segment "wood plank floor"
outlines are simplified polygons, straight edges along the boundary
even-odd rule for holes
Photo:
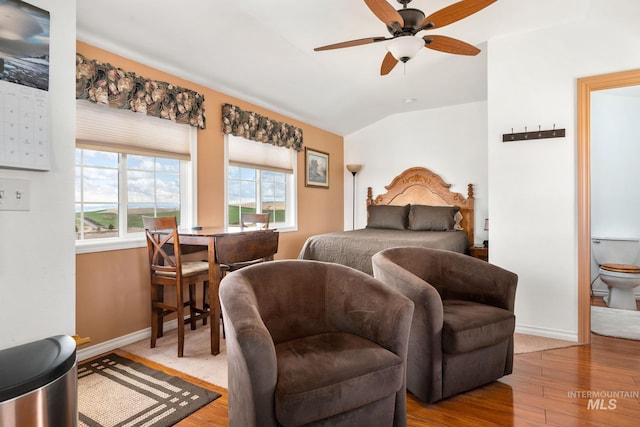
[[[592,343],[587,346],[580,346],[516,355],[514,361],[514,372],[494,383],[435,404],[426,405],[408,393],[408,427],[438,426],[532,426],[546,425],[563,426],[636,426],[640,424],[640,342],[592,335]],[[221,397],[176,425],[181,427],[210,426],[228,426],[228,403],[226,390],[120,350],[117,353],[220,393]],[[613,392],[622,393],[628,395],[612,397]],[[604,394],[603,400],[597,400]]]

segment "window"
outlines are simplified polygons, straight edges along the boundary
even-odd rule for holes
[[[80,253],[98,250],[111,250],[145,245],[142,216],[176,216],[179,224],[188,226],[195,223],[193,215],[195,211],[194,201],[195,187],[193,178],[195,173],[191,159],[191,148],[195,146],[195,130],[190,126],[177,124],[166,120],[93,104],[87,101],[78,101],[77,108],[75,198],[75,227],[77,247]]]
[[[269,213],[271,226],[280,230],[296,228],[296,193],[295,188],[296,178],[295,167],[296,151],[259,142],[248,141],[242,138],[227,135],[228,160],[227,169],[227,224],[231,226],[238,226],[240,222],[240,213],[245,212],[252,212]]]
[[[132,237],[131,234],[143,232],[142,216],[176,216],[180,220],[181,210],[181,193],[180,189],[181,161],[176,159],[136,155],[76,148],[76,203],[75,207],[76,217],[76,239],[81,240],[119,237]]]

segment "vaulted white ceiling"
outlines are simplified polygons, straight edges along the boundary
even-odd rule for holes
[[[427,49],[422,50],[404,66],[400,63],[388,76],[380,76],[380,65],[386,52],[385,42],[315,53],[314,47],[360,38],[389,35],[384,24],[375,17],[362,0],[162,0],[77,0],[77,35],[78,39],[164,71],[341,135],[347,135],[387,116],[398,113],[477,101],[486,99],[487,41],[511,33],[556,25],[582,16],[590,6],[588,0],[500,0],[483,10],[454,24],[428,32],[457,38],[482,48],[479,56],[471,57],[447,54]],[[455,2],[455,0],[414,0],[408,6],[422,10],[427,15]],[[402,6],[394,0],[388,0],[397,10]],[[415,102],[404,102],[412,97]]]

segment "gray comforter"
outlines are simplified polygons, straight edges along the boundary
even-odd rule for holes
[[[337,232],[313,236],[307,239],[298,257],[300,259],[318,260],[346,265],[372,275],[372,268],[371,257],[376,253],[387,248],[405,246],[417,246],[449,250],[464,253],[468,250],[470,244],[465,231],[420,231],[365,228],[351,231]]]

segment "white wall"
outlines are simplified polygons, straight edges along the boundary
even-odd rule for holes
[[[467,196],[467,184],[472,183],[474,187],[475,207],[475,241],[480,244],[485,238],[484,221],[488,214],[487,203],[487,105],[484,101],[442,108],[393,115],[345,137],[344,142],[345,164],[356,163],[363,164],[363,169],[356,175],[356,229],[366,226],[366,205],[367,187],[372,186],[374,197],[386,191],[384,186],[389,184],[395,176],[409,167],[420,166],[428,168],[452,185],[451,190]],[[351,174],[345,170],[345,228],[352,229],[353,180]]]
[[[27,0],[33,5],[49,11],[51,19],[50,32],[50,86],[49,90],[52,169],[48,172],[35,172],[16,170],[0,169],[0,177],[26,179],[31,181],[30,211],[22,212],[0,211],[0,304],[0,349],[59,334],[75,334],[75,266],[74,233],[74,153],[75,119],[75,0]]]
[[[640,97],[626,96],[619,94],[620,89],[594,92],[591,99],[591,222],[593,235],[603,237],[640,237]]]
[[[486,102],[394,115],[345,137],[345,163],[361,163],[363,168],[356,178],[356,228],[366,225],[365,199],[367,186],[372,186],[374,195],[384,192],[384,186],[401,171],[412,166],[427,166],[453,185],[452,190],[466,194],[466,184],[472,182],[476,191],[476,244],[484,239],[481,221],[485,216],[490,217],[491,262],[511,270],[520,275],[516,303],[517,331],[565,339],[577,340],[577,259],[576,96],[577,78],[640,68],[640,35],[635,17],[640,16],[640,2],[625,0],[594,0],[584,4],[577,17],[557,27],[490,40],[488,46],[488,97]],[[550,129],[554,126],[566,129],[566,138],[502,143],[502,134],[527,130]],[[345,228],[352,228],[352,178],[345,169]]]
[[[591,99],[591,230],[593,236],[609,237],[640,238],[640,120],[640,96],[632,96],[626,88],[592,92]],[[593,284],[594,291],[601,296],[607,293],[607,288],[599,278]],[[598,265],[592,259],[591,276],[593,281],[598,274]],[[636,289],[636,295],[640,295],[640,289]],[[634,88],[636,92],[640,94],[640,90]],[[618,262],[634,262],[621,260]]]
[[[578,78],[640,67],[640,32],[637,28],[637,18],[640,14],[640,2],[617,0],[592,0],[586,17],[559,27],[490,40],[488,50],[488,102],[489,210],[491,214],[491,261],[519,274],[516,302],[517,327],[518,331],[577,340],[577,257],[576,98],[576,83]],[[512,130],[523,131],[526,125],[530,130],[551,128],[553,124],[568,131],[566,138],[507,143],[501,143],[501,135]]]

